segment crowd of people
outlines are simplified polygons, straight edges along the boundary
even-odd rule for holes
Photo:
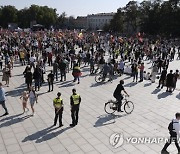
[[[72,74],[73,83],[77,81],[80,85],[80,77],[82,74],[81,68],[88,66],[90,74],[103,73],[104,81],[108,74],[109,74],[111,81],[115,75],[120,76],[126,73],[132,76],[133,82],[143,82],[143,80],[150,80],[153,84],[158,76],[159,78],[159,84],[157,88],[167,86],[167,92],[172,92],[176,87],[176,83],[179,78],[179,70],[168,70],[169,63],[177,58],[178,61],[180,58],[180,47],[177,40],[173,39],[169,40],[160,38],[150,39],[140,34],[131,38],[121,37],[115,34],[88,32],[82,32],[78,30],[45,31],[31,32],[13,32],[6,30],[0,30],[0,66],[3,74],[2,81],[5,81],[5,85],[10,86],[9,83],[10,78],[14,76],[12,74],[14,63],[19,63],[26,66],[25,70],[22,72],[24,76],[27,87],[27,91],[30,91],[33,87],[35,92],[39,91],[44,82],[46,82],[46,76],[49,87],[48,92],[53,91],[54,80],[61,82],[66,81],[67,72]],[[150,70],[146,68],[145,61],[149,61],[152,65]],[[50,73],[47,73],[47,66],[51,69]],[[33,113],[34,111],[33,106],[31,106]],[[24,95],[22,100],[25,100]]]

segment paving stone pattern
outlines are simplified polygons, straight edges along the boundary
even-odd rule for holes
[[[25,67],[17,63],[13,70],[13,76],[10,80],[10,87],[5,87],[7,94],[7,99],[6,104],[9,110],[10,115],[0,118],[0,154],[57,154],[67,154],[71,153],[76,154],[100,154],[98,153],[106,154],[117,153],[126,154],[130,153],[137,154],[155,154],[160,153],[164,143],[155,144],[142,144],[124,143],[121,147],[113,148],[109,141],[110,136],[114,133],[123,133],[124,138],[131,137],[167,137],[169,136],[167,128],[169,121],[173,118],[175,113],[179,111],[180,107],[180,81],[178,81],[177,88],[172,94],[166,93],[166,88],[162,89],[156,89],[158,80],[153,84],[149,81],[145,81],[141,83],[134,84],[129,76],[124,75],[121,77],[117,77],[113,82],[109,82],[102,84],[97,84],[94,79],[94,75],[89,75],[89,68],[87,67],[82,68],[83,73],[79,85],[72,82],[73,78],[70,71],[67,75],[67,82],[55,82],[54,92],[47,92],[48,88],[47,83],[45,83],[38,93],[39,95],[38,104],[35,104],[35,117],[30,117],[31,111],[22,115],[22,105],[19,97],[26,86],[24,83],[24,78],[22,73]],[[129,100],[133,101],[135,108],[132,114],[128,115],[124,113],[119,113],[115,112],[115,115],[107,115],[104,110],[104,105],[108,100],[113,98],[112,94],[120,79],[125,79],[125,87],[130,96]],[[82,98],[82,102],[80,107],[79,122],[75,128],[68,127],[71,122],[70,111],[70,100],[71,90],[75,87]],[[52,127],[54,116],[54,111],[52,103],[53,98],[55,98],[58,91],[62,92],[62,97],[64,101],[63,123],[64,125],[62,128]],[[170,64],[170,69],[174,70],[180,68],[180,61],[175,61]],[[172,153],[177,153],[177,149],[173,143],[168,150]],[[148,71],[150,64],[146,61],[145,69]],[[4,110],[0,107],[0,114],[4,114]],[[45,80],[46,80],[48,72],[45,74]],[[52,68],[47,67],[47,71]]]

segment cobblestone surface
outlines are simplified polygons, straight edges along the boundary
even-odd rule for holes
[[[8,116],[0,118],[0,154],[19,154],[23,153],[30,154],[52,154],[60,153],[64,154],[68,153],[79,154],[83,153],[92,154],[100,153],[107,154],[116,153],[129,154],[127,153],[147,154],[160,153],[163,146],[164,142],[157,144],[143,143],[129,143],[125,142],[121,147],[115,148],[109,143],[110,136],[114,133],[123,133],[124,138],[131,137],[169,137],[167,128],[169,121],[173,118],[175,113],[179,111],[180,107],[180,81],[178,81],[177,88],[172,94],[166,93],[166,88],[162,89],[156,89],[158,80],[153,84],[149,81],[145,81],[142,83],[132,83],[132,78],[125,75],[116,78],[113,82],[109,82],[102,84],[97,84],[94,79],[94,75],[89,75],[89,68],[87,67],[82,68],[83,73],[79,85],[72,82],[73,78],[70,71],[67,75],[67,82],[55,82],[54,92],[47,93],[48,87],[46,82],[38,93],[39,95],[38,104],[35,104],[35,117],[30,117],[31,111],[26,114],[22,114],[22,106],[21,101],[19,98],[24,88],[26,87],[22,73],[25,67],[15,64],[13,72],[13,76],[10,80],[10,87],[5,87],[7,94],[7,99],[6,103],[10,113]],[[115,115],[107,115],[104,110],[104,105],[108,100],[113,98],[112,94],[120,79],[125,79],[125,87],[130,96],[129,100],[133,102],[135,106],[134,111],[130,115],[115,112]],[[75,128],[70,128],[69,125],[71,123],[70,110],[70,99],[71,91],[74,86],[83,99],[80,108],[79,119],[79,123]],[[58,91],[62,92],[62,97],[64,101],[63,126],[62,128],[52,127],[54,115],[54,111],[52,103],[53,98],[55,98]],[[174,70],[180,68],[180,61],[175,61],[170,64],[170,69]],[[172,153],[177,153],[176,147],[173,143],[168,150]],[[0,107],[0,114],[4,113],[3,109]],[[146,64],[146,71],[150,65]],[[44,78],[46,79],[47,72]]]

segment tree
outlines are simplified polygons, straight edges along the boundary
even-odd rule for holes
[[[117,11],[117,12],[114,16],[110,23],[109,27],[109,31],[110,30],[118,32],[121,32],[122,34],[123,30],[123,23],[124,13],[120,7]]]
[[[126,29],[127,27],[126,31],[127,33],[130,32],[130,33],[138,31],[137,30],[138,24],[139,10],[138,6],[137,1],[131,1],[122,9],[124,9],[125,15]]]
[[[7,28],[9,22],[10,23],[16,23],[17,21],[17,14],[18,10],[13,6],[7,5],[9,6],[4,6],[0,8],[1,12],[0,10],[1,14],[0,12],[0,25],[5,28]]]

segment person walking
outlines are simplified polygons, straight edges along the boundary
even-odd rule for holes
[[[58,118],[59,116],[59,127],[62,127],[63,126],[62,121],[63,107],[63,99],[61,98],[61,94],[59,91],[57,94],[57,99],[56,97],[53,101],[53,105],[55,109],[55,113],[54,124],[53,126],[56,126]]]
[[[3,68],[2,73],[3,71],[2,81],[5,81],[6,82],[5,86],[6,84],[8,88],[9,86],[9,82],[11,75],[11,71],[5,64],[5,68]]]
[[[58,64],[56,60],[55,60],[53,64],[53,73],[56,78],[56,81],[58,81]]]
[[[3,87],[2,88],[2,84],[0,81],[0,105],[2,105],[3,109],[4,107],[5,113],[1,116],[5,116],[9,114],[8,111],[8,110],[5,104],[6,97],[5,96],[5,91]]]
[[[25,81],[27,85],[27,89],[29,90],[29,89],[32,85],[32,83],[33,75],[30,68],[28,66],[28,68],[24,76],[25,76]]]
[[[35,92],[37,89],[37,87],[39,92],[40,88],[41,76],[42,75],[38,66],[37,65],[34,71],[33,76],[35,84]]]
[[[135,63],[133,64],[132,64],[131,68],[132,72],[133,82],[136,80],[137,83],[138,77],[138,67],[136,63]]]
[[[138,67],[140,71],[140,81],[138,82],[143,82],[144,76],[143,72],[144,74],[144,70],[145,66],[144,68],[144,63],[140,63],[142,64]]]
[[[180,77],[179,70],[176,70],[175,74],[174,72],[173,85],[173,92],[176,88],[177,79],[179,79]]]
[[[166,67],[164,67],[161,73],[160,79],[159,80],[159,84],[157,88],[160,88],[160,85],[162,85],[161,88],[162,89],[164,85],[166,79],[167,71],[165,68]]]
[[[73,127],[78,124],[78,122],[79,116],[78,118],[80,103],[81,103],[81,99],[80,95],[76,93],[76,89],[72,89],[72,93],[73,93],[70,98],[71,112],[72,124],[69,125],[72,127]]]
[[[161,152],[161,154],[169,154],[169,152],[167,150],[168,146],[173,142],[171,141],[174,141],[176,146],[178,150],[178,154],[180,154],[180,149],[177,138],[180,137],[180,113],[176,113],[175,115],[176,119],[173,119],[169,125],[168,127],[169,131],[170,137],[169,141],[165,144]]]
[[[66,80],[66,62],[65,64],[64,60],[61,60],[59,64],[59,66],[61,77],[60,82],[62,82],[63,81],[63,77],[64,77],[64,81],[67,81]]]
[[[51,71],[48,75],[48,80],[47,78],[48,82],[49,88],[48,92],[53,91],[53,88],[54,76],[52,69]],[[52,87],[52,88],[51,89],[51,87]]]
[[[166,84],[167,88],[166,92],[172,92],[173,86],[174,88],[174,82],[173,84],[174,77],[173,70],[170,70],[170,73],[167,74]]]
[[[19,98],[22,99],[23,113],[25,113],[25,109],[27,109],[27,113],[29,111],[29,107],[28,109],[27,106],[28,96],[26,91],[25,91],[21,94],[23,95]]]
[[[153,83],[155,83],[156,76],[158,73],[158,68],[156,64],[154,64],[154,67],[153,65],[151,76],[152,74],[151,81]]]
[[[78,64],[75,64],[75,65],[73,69],[72,76],[73,74],[74,78],[73,82],[77,82],[75,81],[78,80],[78,85],[80,82],[80,78],[81,74],[80,67],[79,68]]]
[[[30,86],[32,87],[30,87],[29,96],[28,95],[29,99],[32,111],[32,115],[33,117],[35,112],[34,108],[35,100],[37,104],[37,95],[35,91],[34,87]]]

